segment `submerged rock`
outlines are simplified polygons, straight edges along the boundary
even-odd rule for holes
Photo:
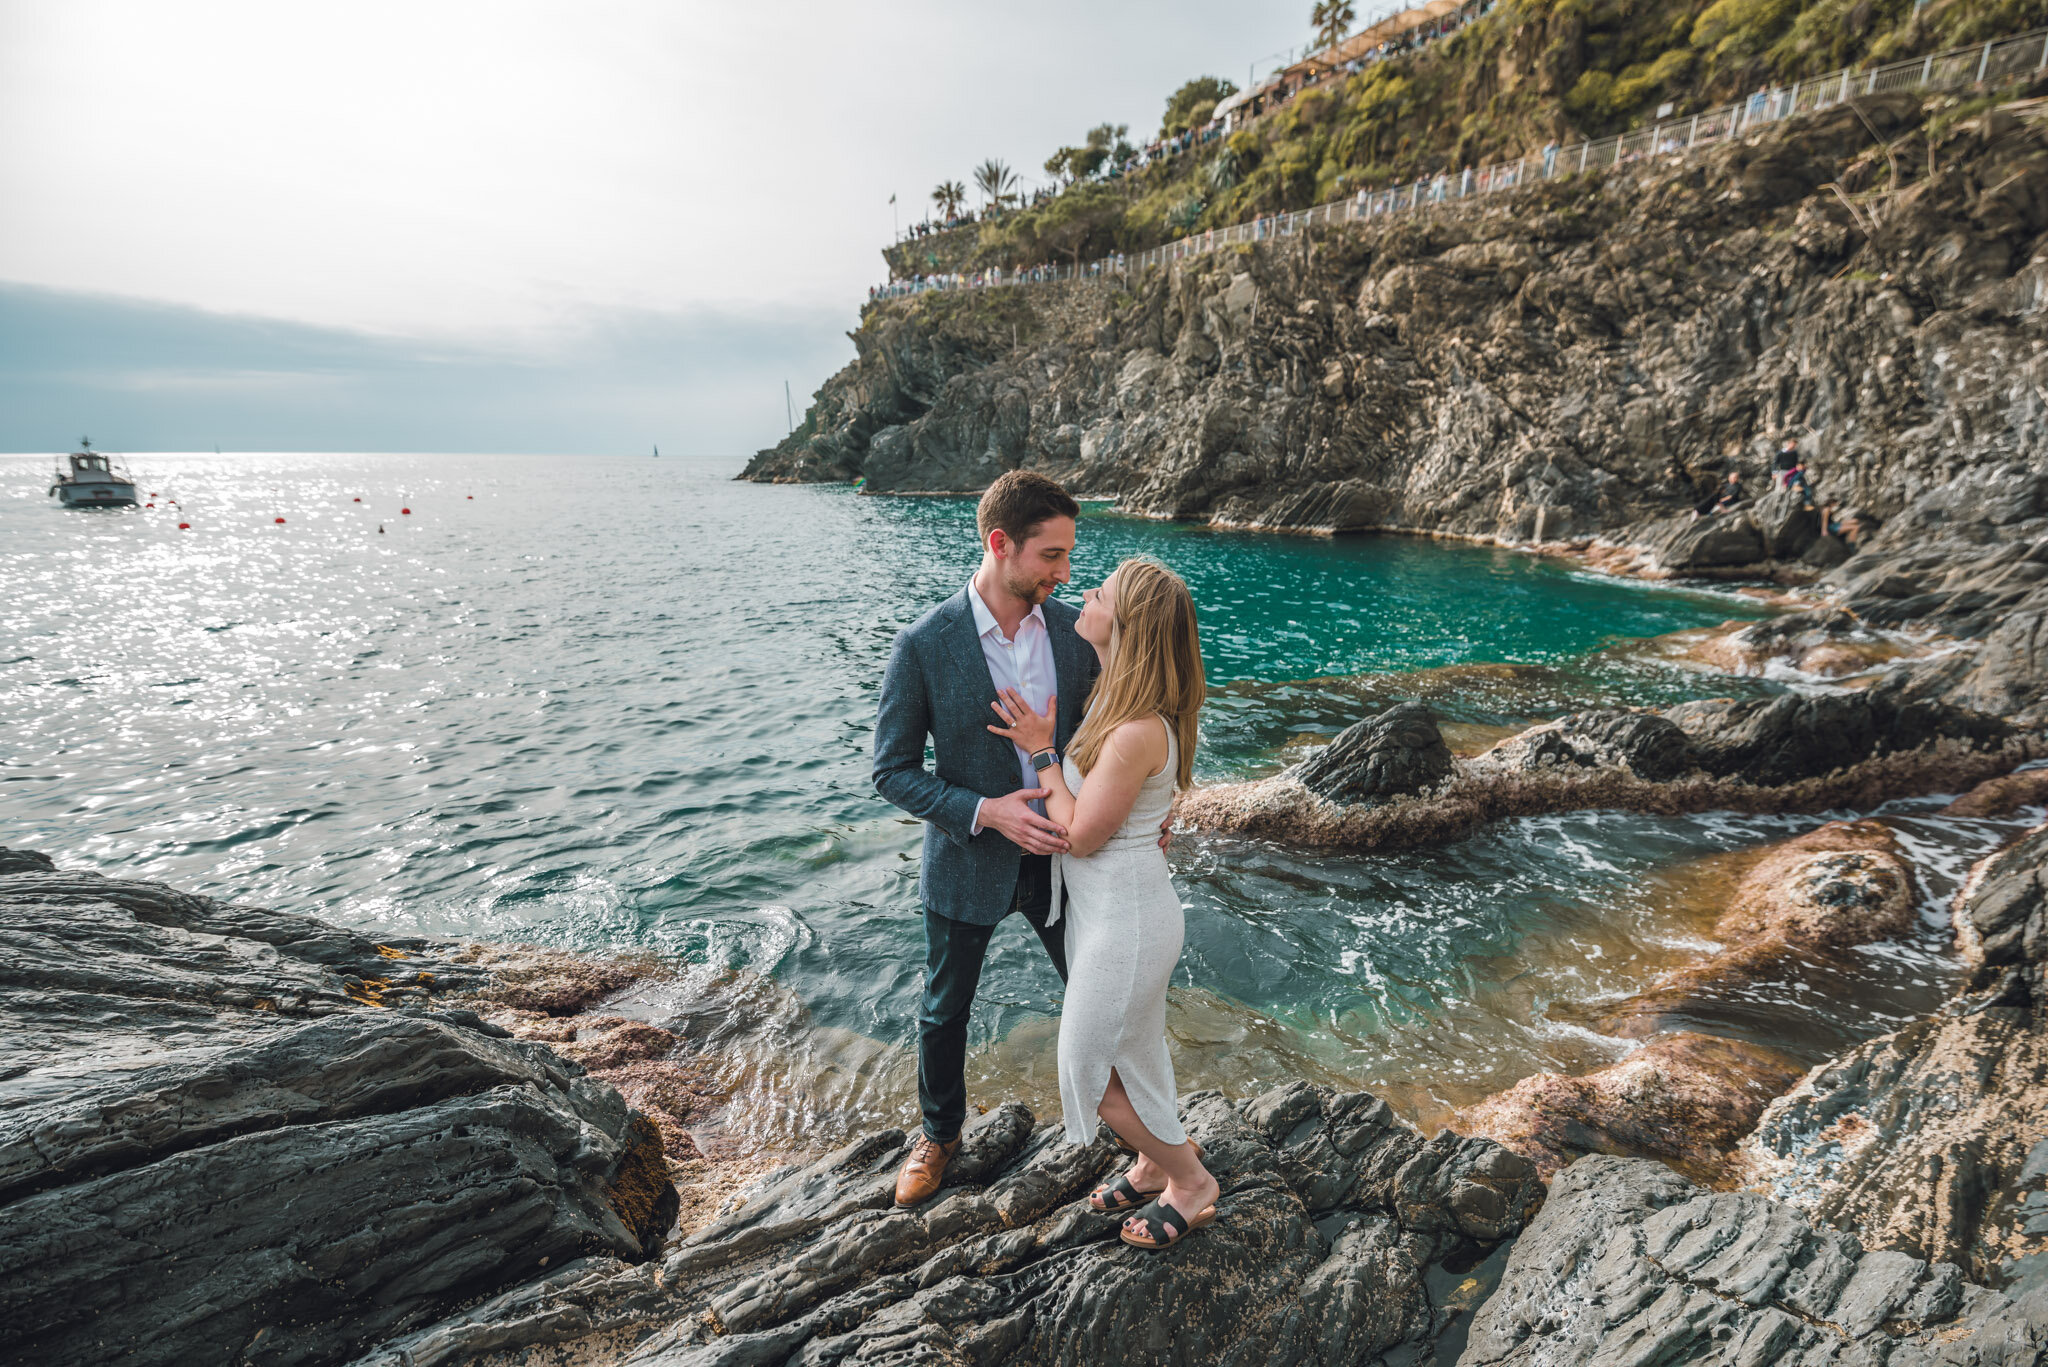
[[[1462,1112],[1460,1130],[1493,1139],[1535,1161],[1546,1180],[1575,1158],[1589,1153],[1660,1158],[1700,1177],[1718,1175],[1728,1154],[1750,1133],[1767,1104],[1799,1080],[1802,1070],[1777,1051],[1740,1041],[1686,1032],[1657,1038],[1616,1064],[1576,1077],[1552,1073],[1536,1074]]]
[[[1711,1367],[1829,1367],[1857,1363],[1904,1367],[2036,1367],[2048,1345],[2048,1299],[2036,1295],[2019,1302],[1965,1282],[1957,1267],[1891,1251],[1868,1252],[1849,1234],[1812,1228],[1796,1211],[1752,1193],[1710,1193],[1655,1161],[1596,1156],[1579,1159],[1553,1180],[1547,1205],[1510,1250],[1499,1287],[1476,1314],[1460,1367],[1651,1367],[1683,1363]]]
[[[57,871],[37,856],[0,850],[0,1207],[0,1333],[9,1360],[45,1363],[336,1362],[476,1297],[546,1274],[549,1267],[592,1254],[633,1262],[659,1251],[677,1203],[656,1131],[613,1090],[539,1044],[514,1040],[467,1009],[437,1005],[435,994],[488,985],[488,973],[459,959],[455,946],[415,940],[381,942],[305,917],[219,902],[154,884]]]
[[[1877,821],[1833,822],[1769,848],[1747,872],[1712,931],[1721,947],[1701,961],[1663,975],[1647,989],[1601,1014],[1601,1029],[1625,1037],[1646,1038],[1662,1030],[1695,1026],[1750,995],[1755,984],[1797,977],[1813,958],[1900,934],[1914,923],[1915,880],[1892,832]]]
[[[1733,673],[1760,674],[1777,665],[1825,679],[1863,674],[1880,665],[1907,656],[1912,650],[1898,638],[1877,634],[1844,608],[1823,607],[1752,622],[1703,640],[1689,652],[1696,659]]]
[[[1325,798],[1348,803],[1368,802],[1418,793],[1440,784],[1453,771],[1453,756],[1440,734],[1433,711],[1424,703],[1404,702],[1345,730],[1330,745],[1302,764],[1296,774],[1303,786]]]

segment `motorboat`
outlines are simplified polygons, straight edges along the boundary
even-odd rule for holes
[[[68,470],[60,469],[49,492],[59,498],[64,507],[104,507],[135,506],[138,501],[135,484],[131,475],[123,468],[116,466],[108,454],[93,450],[89,439],[81,438],[81,450],[68,454]]]

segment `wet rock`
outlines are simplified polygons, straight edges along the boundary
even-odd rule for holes
[[[1942,815],[1997,819],[2008,817],[2024,807],[2048,805],[2048,767],[2036,767],[1983,781],[1942,809]]]
[[[1405,702],[1345,730],[1328,747],[1301,764],[1296,776],[1301,784],[1324,798],[1347,803],[1371,802],[1421,792],[1439,784],[1453,772],[1453,758],[1439,731],[1433,712],[1422,702]]]
[[[1937,1014],[1864,1044],[1812,1071],[1798,1086],[1768,1108],[1744,1150],[1751,1180],[1827,1225],[1852,1231],[1867,1245],[1958,1263],[1974,1278],[1993,1284],[2038,1282],[2048,1265],[2048,1228],[2035,1218],[2048,1204],[2048,1168],[2034,1158],[2048,1127],[2048,999],[2041,976],[2048,935],[2048,828],[1979,864],[1956,902],[1959,939],[1976,966],[1965,992]]]
[[[281,1364],[337,1362],[387,1336],[586,1254],[638,1261],[658,1249],[676,1211],[658,1138],[619,1096],[543,1046],[511,1039],[464,1008],[437,1009],[433,995],[489,981],[451,945],[413,940],[384,943],[305,917],[222,903],[149,884],[60,871],[14,852],[0,877],[0,1060],[0,1311],[11,1359],[53,1363],[178,1363],[234,1356]]]
[[[1858,1362],[1906,1366],[2035,1367],[2048,1347],[2040,1302],[2019,1302],[1965,1282],[1955,1266],[1888,1251],[1868,1252],[1849,1234],[1812,1228],[1796,1211],[1753,1193],[1710,1193],[1655,1161],[1594,1156],[1575,1161],[1554,1179],[1548,1203],[1509,1252],[1499,1288],[1477,1313],[1460,1367],[1562,1367],[1566,1364],[1635,1367],[1680,1363],[1807,1367]]]
[[[1698,765],[1708,773],[1761,785],[1784,784],[1822,776],[1877,757],[1918,750],[1945,739],[1975,750],[1997,747],[2012,737],[2014,729],[2004,720],[1938,699],[1914,696],[1904,675],[1887,677],[1869,689],[1815,694],[1790,693],[1767,699],[1686,703],[1670,709],[1664,714],[1686,732]]]
[[[1862,674],[1879,665],[1911,654],[1907,645],[1898,638],[1875,633],[1852,614],[1840,608],[1819,608],[1745,624],[1733,631],[1711,637],[1694,650],[1694,657],[1735,673],[1760,674],[1778,666],[1825,678]]]
[[[1682,727],[1652,712],[1623,709],[1599,709],[1570,714],[1554,722],[1530,729],[1496,747],[1488,757],[1497,763],[1529,770],[1558,765],[1624,767],[1641,779],[1659,781],[1673,778],[1693,767],[1690,742]]]
[[[1600,1014],[1601,1029],[1626,1037],[1647,1038],[1663,1030],[1695,1026],[1751,995],[1754,986],[1798,976],[1814,958],[1900,934],[1914,923],[1915,879],[1891,831],[1876,821],[1834,822],[1769,848],[1747,872],[1713,930],[1721,947],[1702,961],[1663,975],[1643,991]]]
[[[976,1120],[939,1197],[909,1212],[889,1204],[894,1171],[907,1148],[901,1131],[883,1131],[736,1195],[727,1216],[674,1250],[651,1285],[642,1269],[584,1272],[544,1291],[522,1290],[391,1343],[365,1363],[386,1367],[459,1361],[485,1348],[555,1344],[572,1357],[598,1345],[636,1343],[626,1362],[667,1365],[913,1360],[1055,1364],[1098,1362],[1110,1344],[1119,1360],[1163,1364],[1351,1364],[1394,1350],[1423,1355],[1484,1293],[1442,1270],[1478,1266],[1489,1246],[1517,1235],[1543,1198],[1532,1164],[1490,1142],[1443,1134],[1428,1142],[1374,1098],[1293,1084],[1237,1106],[1210,1092],[1184,1098],[1183,1116],[1223,1186],[1218,1222],[1162,1255],[1128,1248],[1115,1238],[1122,1217],[1090,1211],[1082,1197],[1120,1159],[1107,1139],[1077,1148],[1013,1103]]]
[[[1804,1071],[1779,1052],[1741,1041],[1681,1032],[1656,1039],[1615,1064],[1578,1077],[1547,1073],[1532,1076],[1466,1110],[1460,1117],[1460,1130],[1496,1141],[1535,1162],[1547,1179],[1575,1158],[1591,1153],[1660,1158],[1702,1178],[1719,1173],[1729,1152],[1754,1128],[1767,1103],[1790,1088]]]

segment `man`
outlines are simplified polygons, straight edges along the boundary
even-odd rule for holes
[[[1727,481],[1712,510],[1717,513],[1732,511],[1745,501],[1746,495],[1740,470],[1733,469],[1728,472]]]
[[[1058,697],[1056,748],[1063,748],[1077,727],[1099,666],[1094,650],[1075,633],[1076,610],[1050,597],[1069,577],[1078,505],[1057,483],[1034,473],[1013,470],[996,480],[982,497],[976,517],[984,558],[967,585],[898,635],[882,682],[872,775],[882,797],[925,822],[920,882],[927,949],[925,983],[919,1009],[919,1096],[924,1128],[898,1178],[896,1204],[911,1206],[933,1196],[956,1149],[966,1112],[964,1061],[970,1012],[989,941],[998,923],[1018,911],[1038,934],[1063,982],[1066,977],[1063,928],[1049,925],[1050,855],[1066,850],[1065,831],[1047,819],[1031,758],[990,732],[998,687],[1015,688],[1035,709]],[[933,768],[924,764],[927,736],[935,754]]]

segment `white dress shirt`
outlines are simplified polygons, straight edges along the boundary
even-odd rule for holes
[[[998,692],[1006,688],[1015,689],[1033,709],[1042,714],[1056,687],[1055,659],[1042,607],[1034,605],[1021,622],[1015,638],[1007,638],[970,578],[967,593],[990,677]],[[1019,762],[1020,787],[1035,788],[1041,786],[1030,762],[1030,752],[1013,745]],[[977,836],[982,831],[981,804],[977,804],[972,833]],[[1045,814],[1043,800],[1032,802],[1033,809]],[[988,724],[999,724],[1002,720],[991,710]]]

